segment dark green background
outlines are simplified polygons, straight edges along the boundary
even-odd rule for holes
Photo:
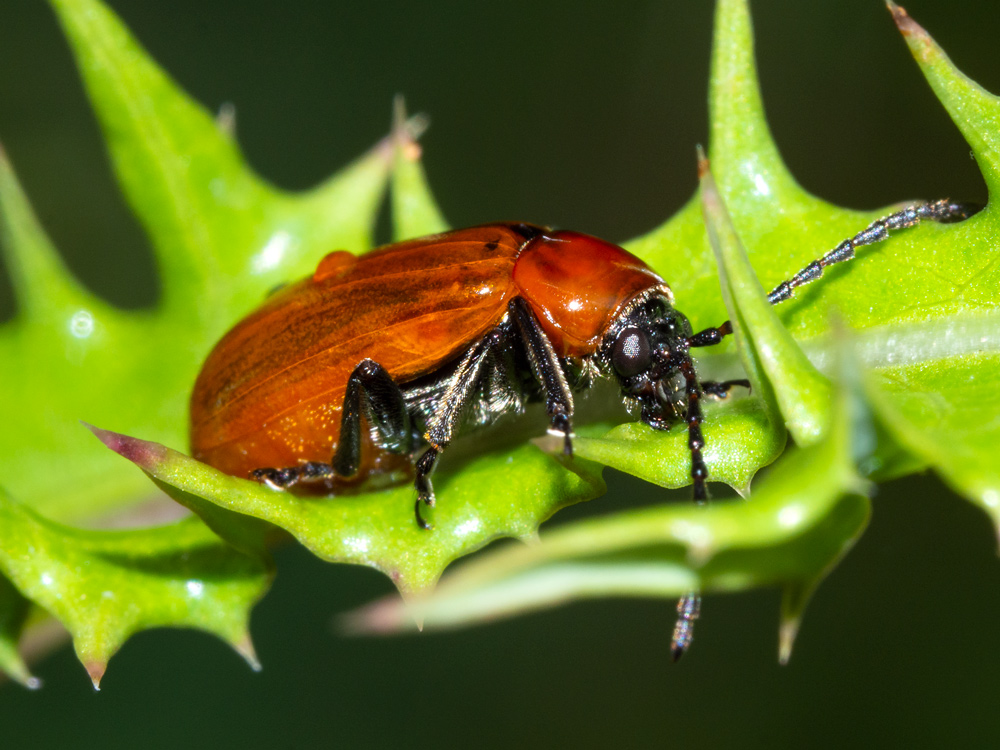
[[[226,648],[203,634],[164,630],[137,636],[113,661],[98,695],[68,648],[36,667],[47,686],[38,694],[0,686],[0,747],[240,747],[645,746],[729,747],[868,744],[973,746],[996,740],[1000,566],[987,519],[927,475],[880,487],[871,527],[852,554],[821,587],[807,615],[791,665],[776,665],[777,592],[708,598],[695,649],[675,668],[668,660],[671,603],[627,600],[582,604],[473,630],[395,639],[346,639],[333,633],[332,615],[391,591],[387,581],[369,570],[324,565],[297,549],[282,551],[275,588],[254,613],[253,633],[265,670],[254,675]],[[255,168],[283,187],[308,187],[355,156],[388,131],[391,96],[404,92],[412,110],[430,113],[434,124],[424,138],[426,168],[447,218],[456,225],[511,218],[570,227],[621,240],[651,229],[676,210],[694,190],[694,145],[706,141],[706,90],[711,27],[709,2],[556,3],[510,2],[493,8],[465,3],[115,1],[111,3],[160,62],[205,105],[236,104],[240,140]],[[770,122],[790,167],[808,189],[836,202],[867,209],[912,197],[985,200],[985,190],[966,147],[925,83],[878,0],[754,2],[761,79]],[[145,239],[126,210],[109,173],[99,135],[51,12],[39,0],[4,0],[0,8],[0,135],[43,220],[75,271],[93,288],[127,308],[153,304],[157,282]],[[913,0],[906,5],[971,77],[1000,92],[1000,14],[993,1],[949,3]],[[619,477],[608,497],[560,514],[558,521],[663,499],[660,492]],[[12,310],[6,277],[1,277],[0,317]]]

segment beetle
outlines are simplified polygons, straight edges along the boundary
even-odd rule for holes
[[[552,433],[562,438],[563,454],[572,456],[574,394],[589,388],[598,377],[614,378],[626,403],[653,429],[666,430],[679,421],[686,424],[694,500],[707,500],[701,402],[705,395],[724,398],[734,386],[750,386],[747,380],[701,382],[690,350],[716,345],[734,330],[729,322],[694,333],[665,280],[638,258],[618,246],[589,235],[522,223],[493,223],[384,246],[358,257],[341,250],[325,256],[312,276],[280,290],[225,335],[206,360],[192,393],[190,436],[193,456],[227,473],[252,477],[278,490],[299,486],[334,493],[347,486],[408,473],[416,488],[415,515],[420,527],[430,528],[420,509],[436,504],[431,476],[440,456],[459,432],[484,425],[535,400],[544,401]],[[790,298],[794,289],[819,277],[827,266],[851,259],[857,247],[885,240],[891,230],[906,228],[926,219],[947,223],[968,217],[975,209],[945,200],[910,206],[880,219],[774,288],[767,298],[774,304]],[[672,650],[675,660],[687,649],[701,598],[692,592],[680,600]]]

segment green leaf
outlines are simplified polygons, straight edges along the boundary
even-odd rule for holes
[[[13,585],[5,576],[0,575],[0,673],[5,673],[29,689],[36,689],[41,686],[41,681],[31,675],[18,651],[18,643],[30,610],[30,603]]]
[[[181,501],[194,496],[223,509],[266,521],[287,531],[315,554],[329,561],[365,565],[383,571],[406,597],[431,589],[447,564],[501,536],[533,539],[539,524],[562,506],[601,494],[605,489],[598,472],[583,462],[564,465],[530,445],[473,458],[458,472],[441,471],[435,474],[438,499],[431,532],[418,527],[413,516],[414,494],[412,487],[325,498],[301,497],[227,475],[160,445],[101,430],[94,431],[106,445],[135,463],[171,495]],[[226,529],[206,518],[215,529],[230,539]],[[207,512],[204,503],[191,506],[198,514]]]
[[[700,163],[702,202],[708,236],[718,264],[723,296],[734,324],[736,340],[743,363],[753,384],[769,404],[775,402],[797,444],[807,445],[819,439],[828,424],[831,393],[829,382],[812,365],[802,350],[782,325],[758,280],[718,192],[707,162]],[[769,413],[776,414],[773,405]]]
[[[0,568],[18,592],[0,594],[0,668],[30,680],[13,650],[27,599],[47,608],[70,627],[85,663],[100,666],[135,628],[186,623],[232,638],[267,579],[262,547],[277,526],[289,530],[325,559],[370,565],[388,573],[408,596],[426,592],[450,561],[502,535],[532,539],[540,522],[560,507],[601,493],[599,469],[582,460],[566,463],[498,430],[481,436],[464,458],[450,450],[437,480],[436,530],[425,534],[413,524],[411,487],[308,501],[216,473],[156,444],[185,448],[187,398],[198,367],[216,339],[279,283],[304,275],[331,249],[366,250],[389,170],[396,238],[442,230],[446,225],[427,184],[415,139],[421,120],[406,120],[400,103],[392,136],[316,189],[294,196],[269,185],[247,167],[231,131],[179,90],[100,0],[50,0],[70,41],[126,198],[149,235],[161,275],[162,297],[153,310],[125,314],[90,294],[69,275],[35,217],[10,166],[0,153],[0,229],[18,300],[18,317],[0,330],[0,377],[6,428],[0,435],[0,481],[30,508],[2,501],[14,524],[0,526]],[[698,352],[698,370],[705,379],[751,376],[754,394],[706,406],[706,452],[711,478],[746,492],[754,473],[784,449],[786,421],[800,449],[781,462],[749,503],[723,502],[710,509],[655,509],[592,534],[581,530],[563,596],[615,591],[733,590],[770,582],[783,586],[783,650],[787,654],[802,608],[816,582],[865,524],[867,502],[843,493],[855,487],[842,458],[853,451],[876,478],[931,465],[998,521],[997,409],[1000,300],[997,211],[993,206],[960,225],[923,225],[861,252],[858,259],[774,311],[761,303],[762,293],[890,209],[870,213],[842,210],[805,193],[789,174],[767,127],[756,78],[749,13],[744,0],[719,0],[710,89],[710,155],[720,200],[709,212],[723,271],[722,288],[697,198],[655,232],[626,244],[664,274],[696,330],[734,318],[738,341]],[[597,420],[578,426],[577,454],[671,487],[688,483],[691,464],[683,428],[661,434],[599,408]],[[936,92],[971,144],[992,195],[997,185],[1000,104],[957,71],[917,24],[894,8],[898,23]],[[80,418],[145,438],[147,443],[97,431],[151,473],[156,484],[202,517],[154,530],[81,533],[48,521],[92,520],[143,502],[152,489],[144,476],[88,439]],[[834,357],[831,310],[849,326],[860,361],[872,371],[866,390],[881,433],[836,427],[823,397]],[[178,609],[193,562],[215,571],[211,585],[243,596],[211,613]],[[602,544],[618,535],[626,548],[655,537],[652,570],[630,550],[613,566],[603,566]],[[146,598],[135,610],[96,601],[87,587],[104,579]],[[60,572],[61,599],[39,583],[33,564],[48,561]],[[44,537],[48,557],[25,559],[22,544]],[[618,394],[595,391],[589,400],[618,406]],[[68,574],[83,564],[99,574],[84,582]],[[816,502],[794,493],[811,486]]]
[[[506,546],[466,563],[444,577],[432,595],[405,603],[388,598],[349,615],[348,626],[362,632],[392,632],[411,627],[411,617],[431,628],[454,627],[557,605],[572,599],[614,596],[677,596],[691,590],[722,592],[763,585],[780,585],[795,593],[788,610],[797,618],[808,594],[854,542],[866,525],[870,502],[860,494],[866,487],[855,471],[851,454],[852,433],[859,428],[851,422],[851,396],[843,389],[835,404],[833,425],[817,443],[794,451],[771,471],[750,500],[718,501],[707,507],[669,505],[579,522],[543,534],[539,544]],[[782,656],[790,651],[788,620]]]
[[[18,301],[18,318],[0,328],[0,359],[20,366],[0,369],[0,387],[6,419],[0,438],[0,483],[47,515],[60,520],[84,519],[132,505],[148,495],[148,483],[89,441],[77,420],[106,424],[181,447],[186,446],[187,399],[200,363],[223,332],[262,300],[273,286],[308,273],[325,253],[338,248],[367,249],[395,147],[390,139],[312,191],[293,195],[264,183],[245,163],[231,134],[178,87],[148,56],[109,9],[97,0],[53,0],[53,5],[69,39],[107,141],[115,171],[126,198],[149,234],[161,276],[162,299],[150,312],[128,313],[116,310],[81,288],[66,270],[34,216],[6,159],[0,159],[0,227]],[[61,471],[49,470],[57,460]]]
[[[1000,398],[996,373],[1000,373],[1000,355],[992,353],[967,355],[934,361],[921,368],[903,367],[881,369],[869,384],[871,401],[881,421],[896,440],[929,466],[934,467],[951,487],[971,500],[988,514],[1000,536],[1000,470],[997,459],[1000,442]]]
[[[1000,451],[1000,255],[994,240],[1000,229],[995,200],[1000,186],[1000,100],[961,73],[928,34],[899,7],[889,2],[890,11],[930,85],[970,145],[989,189],[990,203],[979,215],[955,228],[952,242],[935,248],[934,267],[939,270],[936,287],[930,287],[924,300],[915,302],[924,320],[933,317],[934,322],[907,328],[897,356],[890,357],[871,384],[873,401],[884,423],[897,440],[928,465],[937,469],[951,486],[988,512],[1000,536],[1000,466],[995,458]],[[924,355],[921,361],[913,355],[915,349]]]
[[[170,526],[117,532],[74,530],[46,520],[0,491],[0,571],[27,597],[57,617],[71,633],[77,654],[97,688],[110,658],[131,634],[154,627],[171,626],[196,628],[215,634],[232,645],[254,668],[258,668],[248,630],[250,609],[267,590],[271,579],[270,564],[260,557],[239,553],[216,537],[198,519],[190,518]]]
[[[751,480],[758,467],[772,461],[784,448],[786,434],[780,425],[775,427],[761,399],[731,396],[722,402],[705,404],[705,422],[703,428],[705,443],[704,457],[710,469],[710,480],[727,483],[741,494],[748,495]],[[574,442],[574,452],[579,457],[598,462],[664,487],[675,488],[691,484],[690,454],[686,429],[680,426],[667,432],[655,431],[642,423],[624,423],[608,431],[597,429],[598,436],[579,435]]]
[[[391,179],[391,204],[393,224],[393,236],[398,241],[443,232],[449,228],[431,192],[421,161],[421,148],[416,141],[427,126],[426,117],[407,119],[404,100],[398,95],[394,103],[393,156]]]

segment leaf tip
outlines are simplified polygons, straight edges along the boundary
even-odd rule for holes
[[[400,155],[407,161],[416,162],[421,158],[422,151],[418,141],[429,126],[429,117],[425,114],[418,114],[411,117],[407,116],[405,97],[401,94],[396,94],[393,100],[393,115],[392,140]]]
[[[697,167],[699,181],[703,179],[709,174],[710,164],[702,144],[696,145]]]
[[[93,684],[95,691],[100,691],[100,684],[108,666],[106,661],[96,661],[90,661],[85,664],[85,668]]]
[[[81,421],[105,446],[144,469],[152,467],[164,458],[166,449],[161,445],[100,428],[85,422]]]
[[[790,660],[796,638],[799,630],[800,622],[800,617],[791,617],[783,619],[779,628],[779,643],[778,658],[779,662],[782,666],[787,665]]]
[[[891,13],[895,24],[907,43],[914,57],[920,62],[926,62],[933,56],[937,46],[925,29],[912,18],[904,8],[895,4],[891,0],[887,0],[887,6]]]
[[[886,5],[891,14],[896,25],[904,36],[925,32],[909,15],[905,9],[890,0],[886,0]]]
[[[234,649],[246,662],[254,672],[261,672],[263,667],[257,655],[250,636],[249,632],[244,632],[242,636],[230,644]]]
[[[215,124],[218,129],[226,138],[233,139],[236,137],[237,113],[235,104],[232,102],[223,102],[220,106],[215,117]]]
[[[416,623],[418,630],[422,630],[423,624],[422,618],[411,617],[403,600],[394,596],[388,596],[339,616],[335,621],[338,630],[342,633],[355,636],[362,635],[387,635],[401,631],[411,620]]]

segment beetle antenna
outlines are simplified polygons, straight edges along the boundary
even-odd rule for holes
[[[946,198],[932,202],[911,205],[877,220],[851,238],[846,239],[824,255],[808,264],[790,278],[777,285],[767,296],[769,303],[774,305],[787,300],[793,296],[794,290],[821,277],[828,266],[854,259],[856,248],[885,241],[893,231],[912,227],[926,220],[942,223],[953,223],[967,219],[984,207],[977,204],[953,202]],[[717,327],[707,328],[689,337],[686,341],[691,348],[712,346],[721,342],[724,337],[733,334],[732,321],[727,321]]]
[[[877,243],[887,239],[892,231],[912,227],[927,219],[940,223],[953,223],[967,219],[982,209],[981,205],[953,202],[946,198],[934,202],[911,205],[877,220],[853,237],[846,239],[824,255],[808,264],[793,276],[777,285],[768,295],[768,300],[772,305],[790,299],[795,289],[821,277],[826,267],[853,259],[856,248]]]

